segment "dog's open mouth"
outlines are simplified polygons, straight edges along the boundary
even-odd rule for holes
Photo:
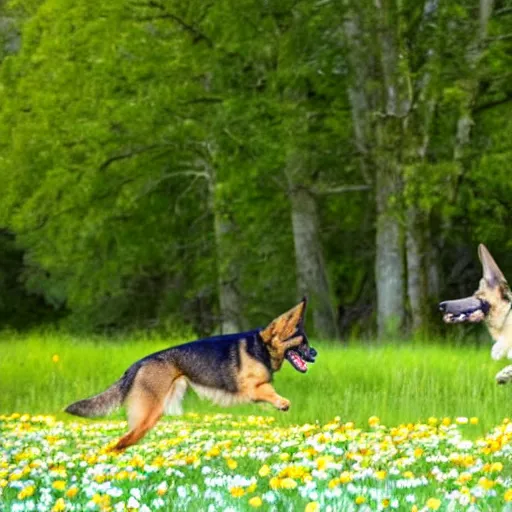
[[[315,357],[317,353],[316,350],[310,347],[309,349],[306,349],[308,353],[307,355],[301,350],[299,348],[295,349],[290,349],[286,352],[285,357],[292,365],[296,370],[302,373],[306,372],[308,368],[307,361],[312,363],[315,361]]]
[[[443,320],[446,323],[459,323],[466,322],[477,323],[484,320],[489,310],[489,305],[486,301],[473,297],[469,297],[462,299],[442,302],[439,306],[440,310],[444,313]]]

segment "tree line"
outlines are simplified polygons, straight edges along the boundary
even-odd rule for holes
[[[74,328],[106,329],[190,326],[200,334],[241,330],[262,323],[306,293],[310,299],[310,330],[321,338],[334,339],[376,334],[383,337],[440,328],[435,311],[438,300],[473,291],[480,276],[475,245],[485,241],[505,271],[512,266],[510,231],[512,216],[512,183],[507,165],[512,149],[512,0],[211,0],[17,0],[0,7],[0,163],[0,320],[4,326],[22,327],[57,321]]]

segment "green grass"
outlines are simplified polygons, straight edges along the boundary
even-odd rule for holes
[[[275,386],[279,393],[291,400],[292,406],[288,413],[275,412],[270,406],[251,405],[229,408],[229,412],[237,414],[265,414],[275,416],[280,424],[325,422],[337,416],[364,426],[369,416],[378,415],[387,426],[424,420],[431,416],[442,417],[475,416],[479,418],[478,433],[486,431],[510,414],[509,401],[511,390],[508,386],[497,386],[494,381],[494,374],[507,363],[491,361],[490,347],[456,346],[439,343],[434,344],[404,343],[379,346],[353,342],[349,347],[313,342],[320,354],[306,375],[297,373],[287,362],[284,369],[275,376]],[[115,341],[99,338],[87,340],[59,334],[10,335],[6,333],[0,336],[0,414],[16,412],[55,414],[62,418],[67,417],[61,411],[68,403],[101,391],[117,379],[132,362],[152,352],[187,340],[151,339],[133,339],[129,341]],[[203,412],[222,412],[221,408],[201,401],[190,391],[184,405],[186,411]],[[58,354],[59,361],[55,364],[51,357]]]

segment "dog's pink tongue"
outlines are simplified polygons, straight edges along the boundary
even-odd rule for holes
[[[291,356],[294,362],[301,370],[305,370],[307,369],[307,365],[303,359],[297,354],[294,352],[292,352]]]

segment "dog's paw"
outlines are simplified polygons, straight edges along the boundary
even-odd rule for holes
[[[491,355],[492,359],[497,360],[499,360],[503,358],[511,352],[512,352],[506,344],[501,341],[497,341],[492,347],[491,351]]]
[[[278,400],[275,405],[278,410],[283,411],[288,411],[290,407],[291,403],[289,400],[283,398],[279,400]]]
[[[512,366],[508,366],[506,367],[496,374],[496,382],[499,384],[505,384],[511,381],[512,379]]]

